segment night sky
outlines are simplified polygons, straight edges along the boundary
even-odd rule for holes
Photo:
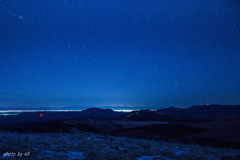
[[[158,0],[130,0],[126,1],[114,0],[40,0],[36,1],[30,0],[0,0],[0,107],[60,107],[83,106],[124,106],[137,107],[144,106],[150,108],[154,106],[159,108],[171,106],[180,107],[188,107],[192,105],[209,103],[214,104],[240,104],[240,2],[236,0]]]

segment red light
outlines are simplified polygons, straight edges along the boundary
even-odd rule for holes
[[[41,112],[39,116],[42,117],[43,117],[43,114]]]

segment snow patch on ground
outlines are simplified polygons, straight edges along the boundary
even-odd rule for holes
[[[180,151],[176,151],[175,154],[177,156],[188,153],[187,151],[179,150]]]
[[[68,156],[68,159],[66,160],[84,159],[83,158],[85,157],[83,155],[85,154],[82,152],[76,152],[70,151],[66,153],[62,152],[56,152],[48,150],[46,150],[44,151],[42,152],[46,154],[50,154],[49,157],[51,157],[53,155],[63,155]]]
[[[157,160],[155,159],[164,160],[178,160],[176,159],[169,158],[159,155],[157,156],[142,156],[135,159],[138,160]]]
[[[122,150],[126,150],[124,148],[120,147],[119,146],[119,150],[124,151]]]
[[[82,152],[68,152],[69,157],[68,160],[82,159],[85,157],[83,155],[85,154]]]

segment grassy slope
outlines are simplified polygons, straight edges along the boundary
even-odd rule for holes
[[[139,157],[146,156],[145,158],[162,159],[167,159],[200,160],[205,159],[214,160],[223,159],[221,160],[234,159],[240,159],[240,151],[231,149],[222,149],[206,147],[202,147],[197,145],[188,145],[158,141],[144,140],[121,137],[115,137],[74,131],[76,132],[72,134],[62,133],[22,133],[0,132],[0,151],[1,155],[0,159],[10,159],[12,158],[2,157],[3,152],[26,152],[31,151],[31,156],[24,159],[30,160],[48,159],[69,160],[74,159],[101,160],[114,160],[123,159],[121,160],[135,159]],[[14,158],[17,159],[22,159],[24,158]],[[153,157],[146,157],[151,156]]]

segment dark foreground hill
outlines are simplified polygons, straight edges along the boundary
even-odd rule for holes
[[[148,121],[148,124],[144,123],[144,121],[138,121],[139,125],[128,127],[121,125],[121,121],[117,120],[84,119],[82,120],[74,119],[68,120],[63,120],[27,122],[17,123],[5,126],[0,126],[0,131],[7,131],[25,133],[70,133],[77,134],[81,132],[87,132],[124,137],[129,137],[141,139],[163,140],[170,141],[186,143],[196,143],[206,145],[221,147],[240,148],[239,127],[240,121],[215,121],[199,123],[184,123],[174,122],[163,124],[154,122]],[[127,123],[136,123],[136,121],[124,121]]]

